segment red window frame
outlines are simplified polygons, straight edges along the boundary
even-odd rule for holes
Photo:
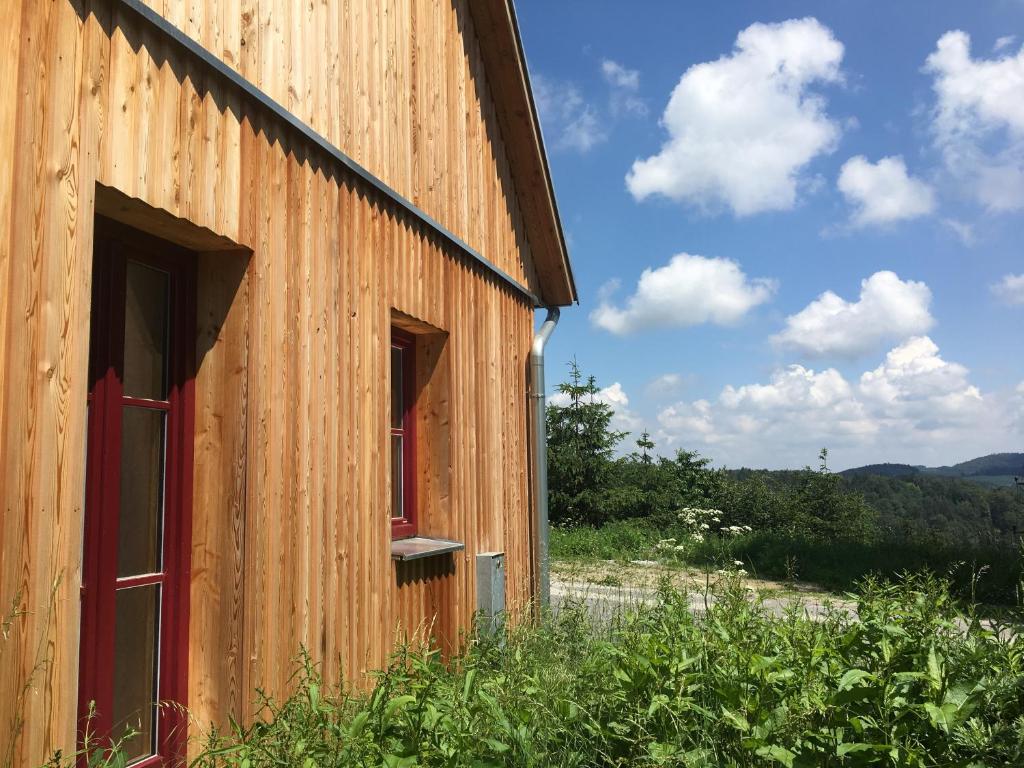
[[[196,254],[97,216],[94,257],[90,360],[90,377],[81,601],[82,605],[79,677],[79,746],[83,745],[86,728],[95,745],[119,737],[112,719],[117,590],[160,583],[156,701],[174,704],[158,707],[154,722],[157,729],[156,753],[131,763],[132,768],[147,768],[183,762],[187,737],[188,635],[193,464]],[[127,406],[166,412],[163,475],[162,559],[160,572],[124,577],[118,577],[122,413]],[[126,273],[129,260],[169,274],[169,310],[165,401],[124,396],[123,383]]]
[[[396,517],[392,507],[391,528],[393,539],[409,538],[417,535],[416,452],[415,387],[415,336],[394,327],[391,333],[391,349],[399,350],[402,362],[401,369],[402,414],[401,427],[396,427],[389,419],[389,458],[391,454],[390,439],[395,436],[402,436],[402,515]],[[392,367],[391,376],[393,385],[393,378],[396,374]]]

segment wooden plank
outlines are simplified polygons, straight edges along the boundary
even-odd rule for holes
[[[244,657],[242,637],[245,561],[245,491],[247,482],[248,326],[248,252],[237,251],[204,253],[198,260],[197,335],[197,368],[195,418],[195,461],[193,507],[190,631],[189,708],[197,723],[227,728],[229,717],[242,717]]]

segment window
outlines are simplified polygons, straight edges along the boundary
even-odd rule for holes
[[[392,329],[391,348],[391,411],[390,434],[391,469],[391,522],[393,539],[416,536],[415,417],[414,413],[415,391],[415,346],[414,337],[397,329]]]
[[[194,337],[194,255],[101,219],[97,221],[94,259],[88,420],[79,694],[80,732],[87,727],[94,738],[120,740],[128,728],[136,734],[122,743],[129,763],[138,766],[164,765],[184,755],[186,716],[170,703],[186,704],[190,538],[192,382],[188,344]]]

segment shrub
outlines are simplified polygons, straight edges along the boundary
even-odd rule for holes
[[[643,519],[615,521],[601,527],[579,526],[562,528],[554,527],[550,529],[550,550],[552,557],[573,560],[595,559],[600,560],[630,560],[645,559],[653,556],[655,545],[659,537],[658,529],[651,523]]]
[[[859,594],[858,616],[836,611],[815,622],[796,608],[776,617],[734,579],[723,586],[705,616],[694,614],[687,597],[664,586],[658,604],[621,614],[608,625],[592,626],[584,611],[568,609],[538,627],[522,627],[495,641],[477,640],[465,654],[445,666],[434,652],[403,649],[367,695],[325,691],[316,667],[302,658],[291,697],[279,704],[264,698],[262,720],[223,736],[212,736],[197,768],[379,766],[869,766],[1016,766],[1024,762],[1024,656],[1018,634],[985,627],[969,614],[959,614],[945,584],[923,575],[891,584],[868,581]]]

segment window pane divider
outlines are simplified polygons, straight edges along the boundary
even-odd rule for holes
[[[121,400],[124,406],[137,407],[166,411],[170,410],[170,403],[167,401],[154,400],[127,396],[122,396]]]
[[[119,577],[116,581],[116,588],[121,589],[162,583],[166,577],[164,572],[152,573],[126,577]]]

